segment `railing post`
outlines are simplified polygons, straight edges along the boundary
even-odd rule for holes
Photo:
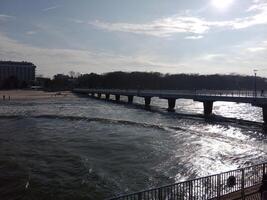
[[[162,200],[162,188],[158,188],[158,200]]]
[[[142,193],[140,193],[142,192],[138,193],[138,200],[142,200]]]
[[[265,171],[265,163],[263,163],[263,176],[266,172]]]
[[[193,200],[193,183],[192,185],[193,181],[189,181],[189,200]]]
[[[241,194],[242,200],[245,200],[245,188],[244,190],[245,186],[245,177],[244,168],[242,168],[241,171],[242,175],[241,182]]]
[[[221,177],[219,173],[217,176],[217,199],[220,199],[220,195],[221,191],[220,192],[221,188],[220,185],[221,185],[220,181],[221,182],[220,178],[221,180]]]

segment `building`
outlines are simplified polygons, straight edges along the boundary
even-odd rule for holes
[[[7,80],[12,79],[16,79],[19,84],[23,83],[28,85],[29,84],[35,80],[35,72],[36,66],[32,63],[28,62],[24,62],[4,61],[0,61],[0,86],[4,86],[3,85]]]

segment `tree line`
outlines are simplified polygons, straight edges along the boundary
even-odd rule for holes
[[[247,76],[235,74],[226,75],[218,74],[209,75],[189,74],[163,74],[156,72],[128,72],[116,71],[118,72],[113,72],[101,74],[97,74],[93,73],[80,75],[75,82],[75,87],[83,88],[87,88],[122,89],[155,89],[178,90],[198,90],[202,89],[215,90],[254,90],[255,82],[258,90],[267,90],[267,79],[262,77]]]

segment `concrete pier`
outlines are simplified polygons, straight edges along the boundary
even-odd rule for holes
[[[107,100],[111,99],[110,98],[110,94],[106,93],[108,94],[105,94],[106,101]]]
[[[175,108],[176,99],[172,98],[169,98],[168,101],[168,109],[166,109],[170,112],[174,112],[175,111],[174,107]]]
[[[205,101],[203,102],[204,108],[204,115],[206,116],[210,116],[212,113],[213,105],[213,101]]]
[[[122,95],[128,97],[128,102],[132,104],[134,96],[145,98],[145,106],[149,107],[151,103],[151,98],[156,97],[168,100],[168,111],[174,112],[176,99],[190,99],[194,101],[202,102],[204,109],[204,115],[208,116],[212,114],[213,102],[220,101],[226,102],[247,103],[257,107],[262,107],[263,119],[267,125],[267,97],[258,95],[254,96],[252,91],[237,91],[239,92],[233,91],[209,91],[205,90],[195,91],[197,90],[191,91],[167,90],[129,90],[107,89],[74,89],[73,91],[74,93],[85,94],[87,95],[90,94],[93,96],[97,93],[98,98],[101,98],[101,94],[105,94],[107,99],[111,95],[115,95],[116,102],[120,101],[120,96]]]
[[[128,102],[129,104],[133,103],[133,95],[129,95],[128,98]]]
[[[150,108],[151,98],[152,97],[145,97],[145,106],[146,108]]]
[[[267,104],[263,105],[262,106],[263,119],[266,124],[267,120]]]
[[[115,96],[115,100],[118,101],[120,101],[120,95],[116,94]]]

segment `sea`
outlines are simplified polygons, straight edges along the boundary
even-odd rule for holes
[[[117,103],[113,100],[102,100],[88,97],[69,96],[62,98],[53,97],[41,99],[0,101],[0,200],[99,200],[137,191],[222,172],[263,162],[267,160],[267,131],[263,124],[261,108],[254,107],[248,104],[238,103],[215,102],[213,108],[213,116],[206,119],[203,115],[203,103],[180,99],[176,101],[176,111],[171,113],[167,111],[167,101],[163,99],[152,98],[151,109],[144,109],[144,99],[135,97],[133,104],[128,104],[126,98],[122,98],[121,102]]]

